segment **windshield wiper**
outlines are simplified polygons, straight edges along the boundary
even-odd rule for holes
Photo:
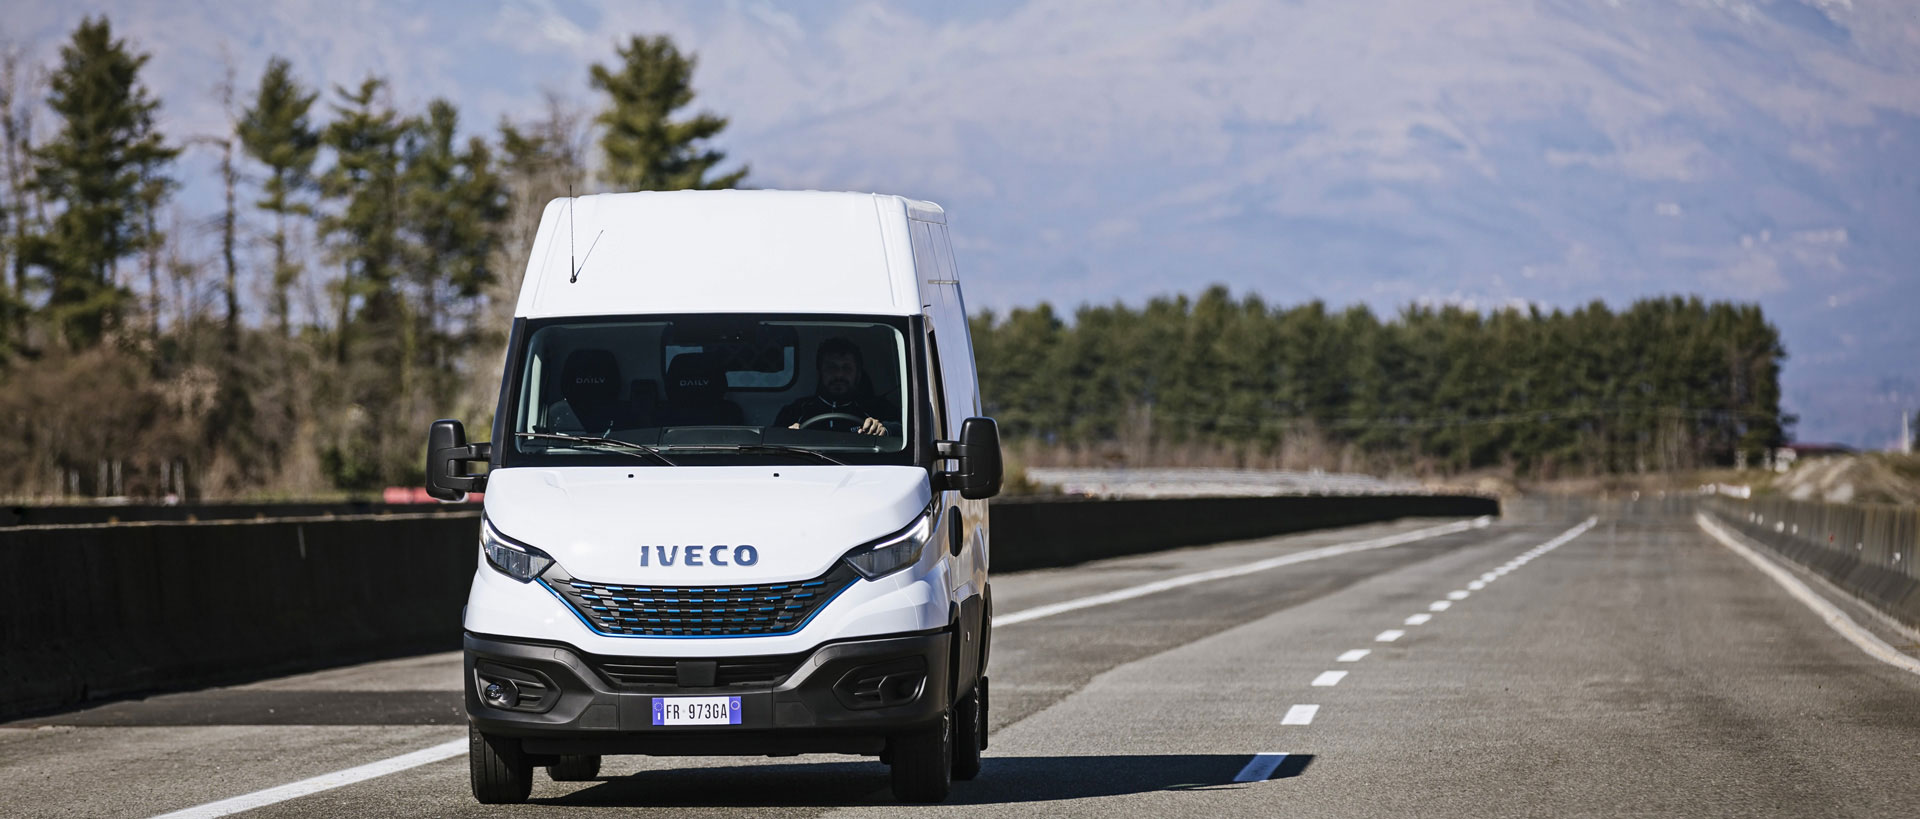
[[[581,443],[613,447],[638,457],[650,457],[669,466],[679,465],[652,447],[638,443],[605,437],[583,436],[561,433],[529,432],[517,432],[516,436],[522,438],[565,441],[571,443]]]
[[[772,444],[739,444],[735,445],[719,445],[677,446],[669,447],[669,451],[721,451],[799,455],[813,458],[834,465],[847,465],[841,461],[818,451],[801,447]]]

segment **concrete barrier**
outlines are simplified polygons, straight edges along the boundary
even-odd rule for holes
[[[1702,505],[1718,519],[1771,550],[1776,555],[1811,570],[1866,603],[1910,627],[1920,628],[1920,541],[1920,509],[1870,504],[1832,504],[1765,497],[1747,500],[1709,496]]]
[[[148,691],[262,678],[304,669],[459,646],[461,609],[476,561],[478,512],[459,514],[259,522],[173,523],[28,527],[0,531],[0,663],[0,716],[44,710]]]
[[[0,528],[0,678],[0,718],[150,692],[244,681],[371,659],[459,648],[462,609],[477,561],[477,511],[437,511],[425,514],[196,522],[152,522]],[[999,571],[1066,565],[1104,557],[1397,518],[1498,514],[1498,502],[1488,498],[1435,496],[1348,496],[1143,500],[1003,500],[992,504],[993,570]]]

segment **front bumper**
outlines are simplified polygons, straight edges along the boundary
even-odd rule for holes
[[[713,658],[670,659],[590,655],[566,644],[528,642],[470,633],[465,636],[465,700],[471,723],[487,734],[520,738],[525,752],[536,754],[781,755],[804,753],[879,754],[888,736],[936,721],[951,704],[950,677],[951,633],[944,631],[831,642],[784,661],[792,666],[757,682],[732,682],[714,677]],[[685,727],[653,726],[653,697],[733,695],[741,698],[740,725]],[[513,709],[483,703],[480,689],[505,678],[521,699]],[[663,672],[666,676],[627,673],[638,663]],[[718,660],[756,661],[764,658],[743,657]]]

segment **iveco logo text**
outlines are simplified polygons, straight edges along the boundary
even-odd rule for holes
[[[749,545],[728,546],[724,545],[705,546],[697,545],[678,546],[656,545],[640,547],[640,566],[649,566],[653,561],[662,566],[672,566],[678,563],[685,566],[725,565],[750,566],[757,564],[758,554],[756,547]]]

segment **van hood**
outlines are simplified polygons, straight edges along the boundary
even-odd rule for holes
[[[927,470],[905,466],[819,466],[509,468],[491,472],[483,499],[486,516],[500,534],[548,552],[573,578],[601,583],[674,586],[697,585],[738,585],[806,579],[823,574],[848,550],[901,529],[930,503]],[[742,545],[752,546],[753,565],[690,565],[678,556],[697,546],[704,555],[723,545],[729,554]],[[673,562],[665,566],[661,546]]]

